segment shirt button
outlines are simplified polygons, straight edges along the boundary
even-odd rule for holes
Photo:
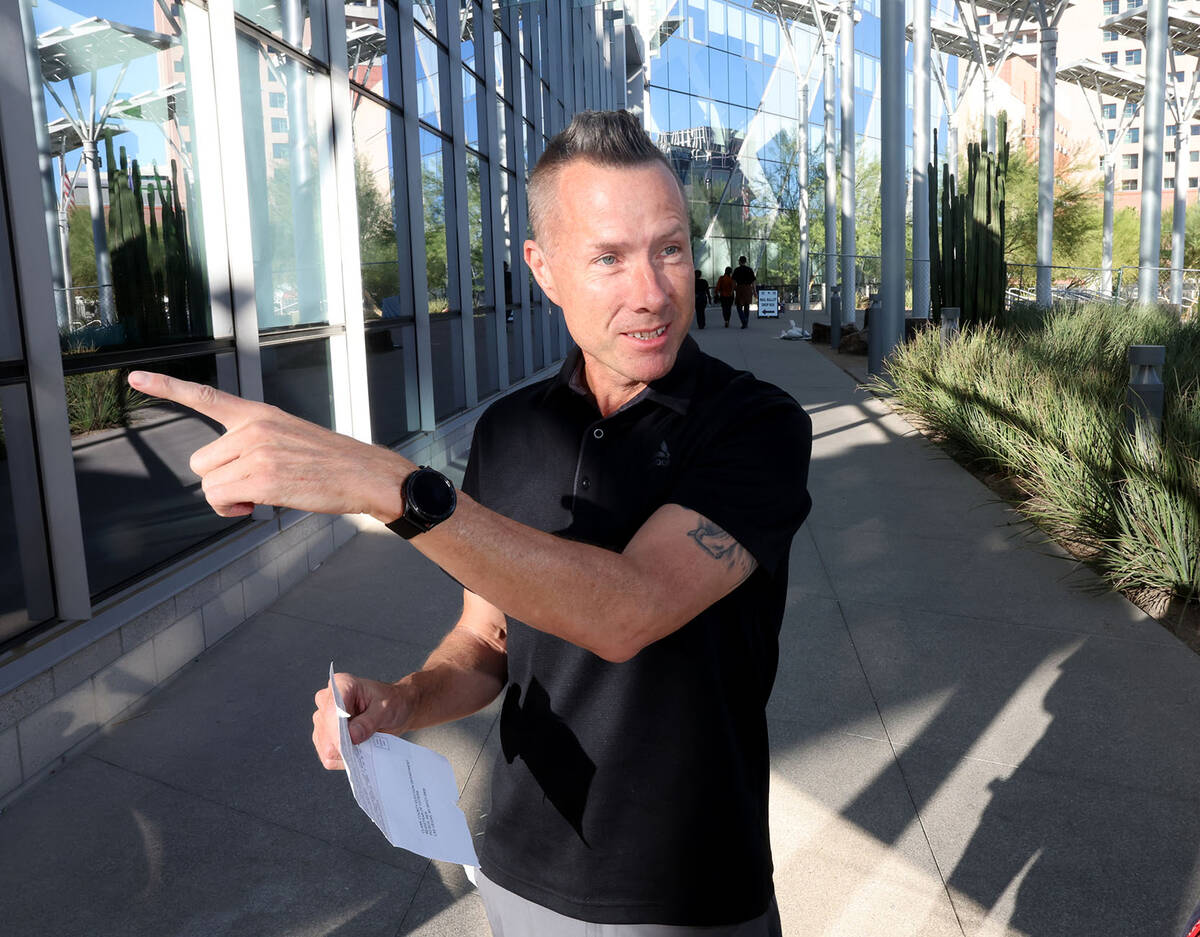
[[[590,488],[590,479],[586,477],[581,479],[580,485],[583,490],[586,490]]]
[[[594,438],[598,440],[603,438],[604,434],[604,430],[598,427],[594,429],[593,434]]]

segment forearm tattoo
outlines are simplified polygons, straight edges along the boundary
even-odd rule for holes
[[[724,561],[730,570],[736,570],[739,574],[739,583],[745,580],[756,568],[757,563],[753,556],[735,540],[733,536],[703,516],[698,515],[696,528],[688,532],[688,536],[695,540],[698,546],[715,559]]]

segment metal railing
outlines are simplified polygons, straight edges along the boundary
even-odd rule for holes
[[[1141,268],[1134,266],[1118,267],[1106,273],[1102,268],[1051,265],[1052,297],[1055,301],[1133,303],[1141,301],[1139,294],[1139,276]],[[1007,271],[1006,307],[1017,301],[1036,302],[1037,265],[1008,263]],[[1200,300],[1200,269],[1184,268],[1183,273],[1183,287],[1180,311],[1183,316],[1194,315]],[[1155,267],[1157,286],[1156,294],[1150,301],[1165,304],[1169,303],[1172,271],[1170,267]]]

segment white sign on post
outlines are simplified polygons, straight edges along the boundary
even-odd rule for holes
[[[778,290],[759,290],[758,292],[758,307],[757,316],[760,318],[779,318]]]

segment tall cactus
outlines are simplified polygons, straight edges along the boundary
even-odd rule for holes
[[[930,164],[931,252],[940,261],[931,265],[931,276],[937,283],[930,291],[934,298],[934,316],[940,317],[941,307],[959,307],[963,324],[995,320],[1001,311],[1006,282],[1006,267],[1004,257],[1005,211],[1005,179],[1009,151],[1006,136],[1007,117],[1003,112],[999,115],[997,138],[1002,142],[997,153],[986,151],[986,136],[981,143],[969,143],[967,151],[967,184],[964,192],[959,189],[948,165],[943,167],[941,194],[941,250],[939,255],[933,212],[938,202],[936,162]]]
[[[129,160],[123,146],[115,159],[111,137],[106,139],[109,201],[108,229],[118,319],[124,327],[126,341],[137,344],[190,335],[193,329],[192,312],[205,302],[202,274],[198,276],[189,248],[185,215],[180,201],[176,161],[171,159],[171,179],[165,181],[154,163],[152,179],[144,182],[137,159]]]

